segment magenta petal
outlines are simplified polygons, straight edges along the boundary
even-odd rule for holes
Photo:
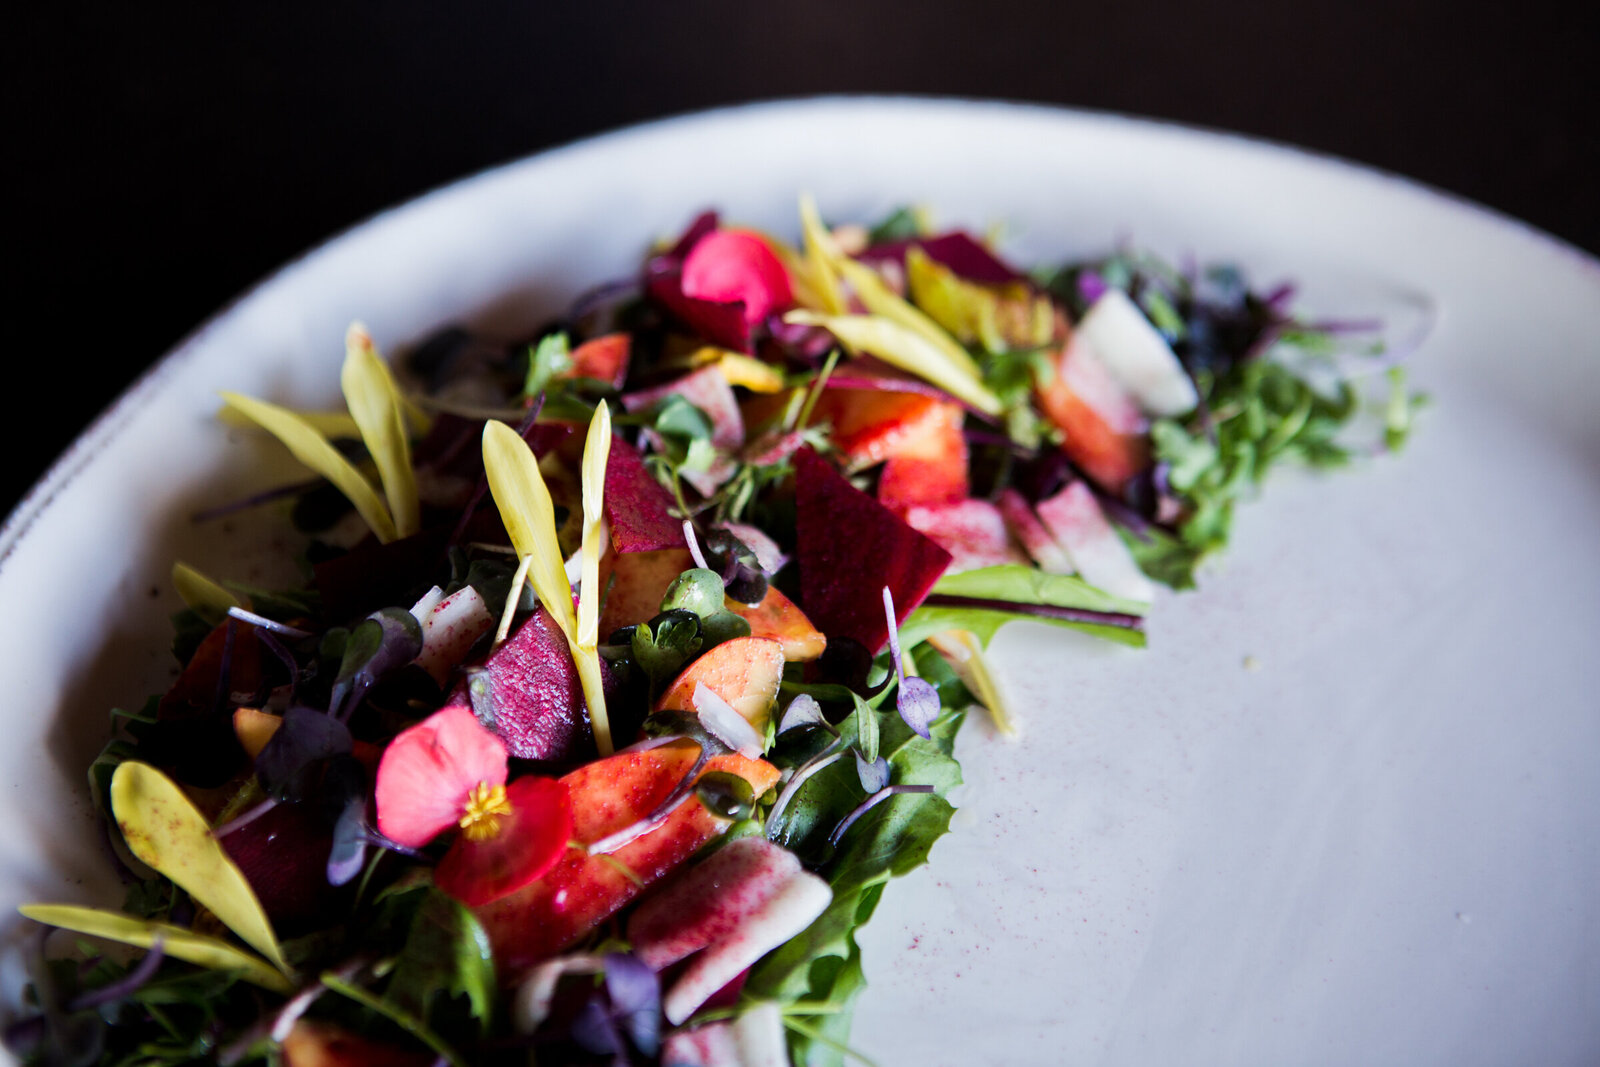
[[[737,230],[717,230],[699,239],[684,259],[681,277],[682,292],[689,298],[724,303],[742,302],[745,321],[751,326],[763,320],[772,312],[791,306],[793,299],[791,283],[783,264],[764,240],[750,232]]]
[[[459,820],[469,793],[481,782],[499,786],[506,781],[508,762],[506,747],[493,733],[483,727],[469,708],[451,704],[397,735],[384,750],[376,776],[375,796],[378,830],[404,847],[420,847]]]

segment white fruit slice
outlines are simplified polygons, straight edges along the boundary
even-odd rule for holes
[[[1055,496],[1040,502],[1036,510],[1040,519],[1059,544],[1065,549],[1084,580],[1114,595],[1147,602],[1153,600],[1154,584],[1137,566],[1128,548],[1107,519],[1088,486],[1080,481],[1070,485]]]
[[[722,938],[774,896],[782,886],[802,870],[794,854],[757,836],[732,841],[702,862],[674,876],[644,900],[628,922],[628,937],[639,960],[657,971],[679,961]]]
[[[1047,573],[1069,575],[1076,572],[1070,557],[1044,526],[1024,497],[1014,489],[1006,488],[999,497],[999,508],[1009,529],[1038,565]]]
[[[1009,563],[1026,562],[1023,554],[1013,545],[1001,513],[993,504],[981,499],[969,499],[951,503],[929,506],[917,505],[906,510],[905,522],[951,553],[950,573]]]
[[[1194,386],[1167,342],[1126,294],[1116,289],[1108,289],[1093,305],[1077,326],[1077,335],[1085,340],[1112,375],[1136,399],[1146,412],[1159,416],[1176,416],[1192,410],[1199,401]]]
[[[494,622],[480,594],[469,585],[437,602],[422,620],[424,645],[415,662],[430,674],[442,688],[455,667],[462,662],[478,639],[493,628]],[[431,598],[425,596],[419,607]]]

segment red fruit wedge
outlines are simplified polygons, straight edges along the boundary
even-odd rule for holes
[[[679,547],[659,550],[609,555],[602,560],[602,588],[609,582],[598,631],[602,641],[619,628],[648,621],[660,612],[661,602],[669,586],[682,572],[695,566],[687,548]]]
[[[618,864],[648,887],[689,858],[701,846],[726,830],[728,823],[713,815],[691,795],[660,825],[604,858],[569,849],[546,874],[527,886],[476,911],[490,937],[502,976],[509,979],[585,937],[595,926],[632,901],[643,890]],[[641,752],[624,752],[586,765],[560,779],[568,786],[574,818],[573,838],[587,845],[624,829],[650,814],[673,790],[695,762],[699,751],[691,743],[683,743]],[[778,770],[767,762],[726,755],[710,759],[705,771],[724,771],[745,777],[758,797],[777,782]]]
[[[751,325],[761,322],[771,313],[785,309],[793,304],[792,288],[786,269],[764,239],[747,231],[723,229],[708,234],[695,243],[684,259],[681,278],[682,293],[689,298],[724,303],[742,303],[745,322]]]
[[[1148,444],[1139,410],[1082,344],[1069,344],[1056,358],[1051,381],[1035,388],[1040,409],[1065,435],[1063,449],[1076,465],[1109,492],[1120,493],[1129,480],[1149,465]]]
[[[906,512],[905,519],[910,526],[925,534],[951,554],[950,570],[954,572],[1010,563],[1026,563],[1026,557],[1012,542],[1004,519],[997,507],[985,500],[971,499],[933,506],[914,506]]]
[[[528,775],[515,780],[505,787],[505,800],[511,813],[492,817],[497,821],[491,836],[475,839],[468,830],[461,831],[433,874],[436,886],[469,906],[482,906],[519,890],[549,870],[566,851],[572,835],[573,816],[567,786],[560,780]]]
[[[584,758],[595,753],[593,735],[579,678],[567,639],[541,604],[502,646],[489,655],[478,670],[469,670],[472,698],[463,690],[454,698],[462,703],[473,699],[475,707],[486,703],[492,714],[493,729],[513,757],[562,763]]]
[[[604,489],[605,509],[613,549],[619,553],[637,553],[684,546],[681,520],[672,517],[673,497],[649,472],[640,453],[619,436],[614,436],[608,457]]]
[[[572,365],[560,376],[567,379],[586,378],[601,381],[615,389],[620,389],[626,378],[631,356],[631,335],[625,332],[604,335],[587,341],[572,350],[569,357]]]
[[[830,423],[832,427],[831,441],[852,467],[868,466],[882,461],[922,434],[937,430],[938,423],[945,418],[944,403],[922,394],[910,392],[887,392],[870,389],[829,389],[824,390],[813,411],[812,424]]]
[[[854,487],[814,450],[807,448],[795,453],[797,553],[802,607],[808,617],[825,635],[854,638],[875,654],[887,643],[888,633],[881,589],[890,588],[900,622],[921,602],[952,560],[950,553],[902,521],[881,504]]]
[[[958,404],[939,404],[937,418],[894,450],[880,473],[878,495],[880,501],[896,513],[917,505],[929,506],[951,504],[964,500],[969,492],[967,443],[962,431],[964,412]]]
[[[778,641],[763,637],[749,636],[729,640],[717,645],[690,663],[671,684],[657,702],[655,711],[695,711],[694,696],[697,685],[703,684],[725,701],[759,732],[764,730],[782,678],[785,659],[782,646]]]
[[[766,595],[758,605],[746,605],[729,598],[725,599],[725,609],[743,618],[751,625],[751,637],[775,639],[781,645],[785,662],[804,662],[814,660],[821,656],[826,646],[826,638],[810,621],[795,603],[775,587],[769,585]]]

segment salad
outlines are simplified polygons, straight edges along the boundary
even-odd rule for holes
[[[1192,588],[1197,568],[1226,545],[1234,509],[1280,460],[1327,468],[1403,444],[1420,397],[1349,325],[1297,318],[1289,286],[1260,292],[1232,267],[1178,269],[1133,251],[1022,272],[964,230],[937,231],[910,208],[868,226],[828,225],[803,197],[798,245],[703,214],[627,279],[592,290],[536,336],[505,344],[450,327],[390,364],[360,324],[347,331],[342,412],[296,412],[259,398],[224,393],[223,419],[273,435],[309,470],[307,479],[195,517],[266,508],[301,532],[305,585],[268,591],[174,564],[176,682],[118,722],[88,779],[128,895],[117,911],[41,902],[21,910],[42,925],[30,988],[3,1035],[13,1053],[39,1064],[779,1064],[869,1062],[850,1046],[851,1006],[866,985],[857,938],[891,880],[920,866],[954,814],[956,732],[974,715],[1018,736],[984,652],[1004,623],[1025,618],[1140,648],[1156,587]],[[95,937],[67,956],[45,953],[45,930]],[[1353,361],[1387,389],[1374,397],[1346,372]]]

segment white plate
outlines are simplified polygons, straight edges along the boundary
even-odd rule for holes
[[[633,270],[647,239],[676,231],[701,206],[792,235],[797,190],[812,189],[829,217],[869,219],[908,199],[935,206],[941,220],[1007,226],[1006,248],[1022,263],[1100,251],[1122,235],[1167,252],[1239,259],[1261,279],[1300,278],[1315,309],[1431,301],[1438,320],[1411,367],[1435,398],[1409,451],[1349,475],[1279,477],[1239,519],[1233,553],[1197,594],[1162,598],[1143,654],[1021,626],[1003,636],[998,651],[1027,738],[1005,745],[976,721],[962,741],[966,805],[926,871],[892,888],[863,942],[872,987],[861,1001],[856,1042],[881,1063],[1595,1063],[1600,1051],[1600,651],[1600,419],[1600,265],[1530,229],[1403,181],[1278,147],[1146,122],[995,103],[833,99],[716,111],[608,135],[478,176],[372,220],[286,268],[200,330],[90,428],[11,518],[0,538],[0,598],[12,620],[0,657],[9,690],[0,771],[0,907],[28,898],[116,899],[84,815],[83,767],[102,740],[110,705],[135,705],[169,678],[166,569],[176,554],[223,575],[258,577],[247,523],[192,528],[190,510],[286,475],[276,451],[230,435],[210,419],[224,387],[308,406],[333,401],[344,326],[358,316],[391,348],[461,317],[496,330],[530,326],[589,284]]]

